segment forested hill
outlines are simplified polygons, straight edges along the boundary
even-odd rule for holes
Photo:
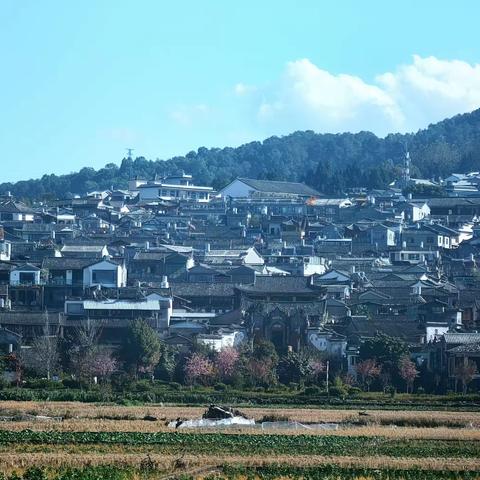
[[[326,193],[337,193],[346,187],[361,186],[381,188],[398,176],[406,143],[410,152],[413,164],[412,175],[426,178],[443,177],[453,172],[480,170],[480,109],[470,113],[456,116],[433,125],[414,134],[392,134],[382,139],[369,132],[334,134],[317,134],[311,131],[299,131],[283,137],[271,137],[262,142],[252,142],[236,148],[201,148],[186,155],[165,160],[149,161],[142,157],[122,160],[120,165],[110,164],[97,171],[92,168],[84,168],[78,172],[61,176],[45,175],[40,179],[0,184],[0,195],[8,191],[20,198],[64,198],[73,194],[82,194],[88,191],[111,188],[125,188],[129,179],[137,176],[148,178],[182,170],[193,175],[196,183],[221,187],[237,176],[276,180],[302,181]]]

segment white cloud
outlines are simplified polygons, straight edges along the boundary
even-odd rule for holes
[[[413,131],[450,116],[480,107],[480,66],[457,60],[450,61],[429,57],[425,58],[415,55],[411,64],[399,66],[395,71],[380,74],[370,84],[357,76],[346,74],[333,74],[316,66],[308,58],[288,63],[281,78],[269,86],[253,88],[240,83],[234,88],[237,95],[251,102],[255,113],[254,123],[267,133],[284,133],[298,129],[310,129],[327,132],[370,130],[380,135],[398,131]]]
[[[119,143],[130,143],[138,140],[140,136],[138,132],[132,128],[126,127],[112,127],[110,128],[102,129],[98,131],[99,136],[103,139],[105,139]]]
[[[192,125],[195,121],[205,119],[208,115],[210,110],[208,106],[204,104],[196,104],[198,105],[188,106],[183,105],[176,108],[170,112],[170,118],[175,122],[183,126],[187,127]]]
[[[407,120],[406,129],[416,129],[431,123],[456,114],[470,111],[480,107],[480,65],[472,65],[466,62],[457,60],[448,61],[430,57],[425,58],[415,55],[412,64],[399,67],[395,73],[386,73],[377,77],[376,81],[397,103],[402,109]]]
[[[235,85],[234,89],[234,93],[239,96],[245,95],[256,91],[257,87],[240,82]]]

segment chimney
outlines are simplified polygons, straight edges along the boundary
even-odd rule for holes
[[[161,288],[165,289],[169,288],[169,285],[168,278],[165,274],[162,278],[161,285],[160,283]]]
[[[406,241],[402,241],[402,249],[406,249],[407,243],[406,245]]]
[[[148,250],[146,251],[150,250],[150,243],[151,242],[147,241],[145,243],[145,250]]]
[[[205,245],[205,252],[210,252],[211,248],[210,243],[207,242]]]

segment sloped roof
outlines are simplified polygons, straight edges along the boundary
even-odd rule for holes
[[[15,267],[12,271],[35,271],[35,272],[40,270],[41,269],[29,263],[25,263],[25,264]]]
[[[172,282],[170,285],[173,295],[179,297],[185,298],[194,297],[232,297],[234,294],[234,285],[230,283],[222,283],[224,282],[217,283],[195,282]]]
[[[213,326],[214,325],[226,325],[239,324],[243,321],[241,309],[236,309],[217,316],[209,320],[209,324]]]
[[[267,193],[284,193],[305,196],[317,196],[321,195],[319,192],[308,186],[302,183],[263,180],[259,180],[246,178],[238,178],[238,180],[246,184],[256,190]]]
[[[48,257],[43,259],[42,268],[53,270],[76,270],[85,268],[87,266],[91,265],[92,261],[91,258],[64,257],[63,257]]]
[[[20,202],[9,199],[10,200],[6,200],[0,201],[0,211],[6,213],[33,213],[35,212],[24,204]]]
[[[253,285],[243,285],[238,287],[238,289],[245,292],[260,293],[296,293],[294,294],[303,293],[311,293],[318,291],[312,286],[310,277],[298,276],[257,276]]]
[[[216,275],[220,275],[224,274],[224,273],[203,264],[198,264],[188,270],[188,274],[201,274]]]
[[[347,336],[355,335],[362,337],[372,337],[379,333],[383,333],[393,337],[400,338],[405,341],[411,343],[419,343],[424,336],[425,330],[419,326],[418,322],[409,320],[404,317],[397,317],[392,321],[385,320],[384,318],[370,318],[363,316],[353,316],[349,325],[347,325],[345,332]]]
[[[101,252],[106,245],[105,244],[95,245],[85,245],[87,244],[79,245],[81,244],[74,245],[70,244],[72,245],[63,245],[61,249],[61,252],[81,252],[96,253]]]
[[[447,344],[471,344],[480,343],[480,333],[447,333],[444,335],[444,339]]]
[[[133,260],[136,261],[160,261],[164,260],[174,254],[172,252],[153,251],[149,251],[141,252],[143,251],[139,251],[135,253]]]
[[[448,350],[449,353],[462,353],[466,354],[473,353],[480,353],[480,342],[476,343],[463,344]]]
[[[129,310],[152,311],[160,311],[160,305],[158,301],[149,300],[136,302],[123,300],[115,300],[101,301],[85,300],[83,303],[84,309],[89,310]]]

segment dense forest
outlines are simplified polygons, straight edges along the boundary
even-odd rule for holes
[[[150,179],[157,175],[172,173],[182,170],[193,175],[197,184],[204,184],[219,188],[238,176],[262,179],[302,181],[327,194],[337,194],[345,188],[363,186],[380,189],[399,176],[406,144],[410,152],[412,160],[412,175],[424,178],[441,178],[453,172],[463,172],[480,169],[480,109],[470,113],[456,116],[433,125],[414,134],[392,134],[382,139],[368,132],[333,134],[318,134],[311,131],[299,131],[283,137],[272,137],[260,142],[252,142],[236,148],[200,148],[185,155],[165,160],[150,161],[142,157],[134,159],[124,157],[119,166],[112,163],[99,170],[86,167],[77,172],[66,175],[45,175],[39,179],[0,184],[0,195],[9,191],[18,198],[32,199],[63,198],[99,189],[116,188],[125,188],[129,179],[138,176]]]

